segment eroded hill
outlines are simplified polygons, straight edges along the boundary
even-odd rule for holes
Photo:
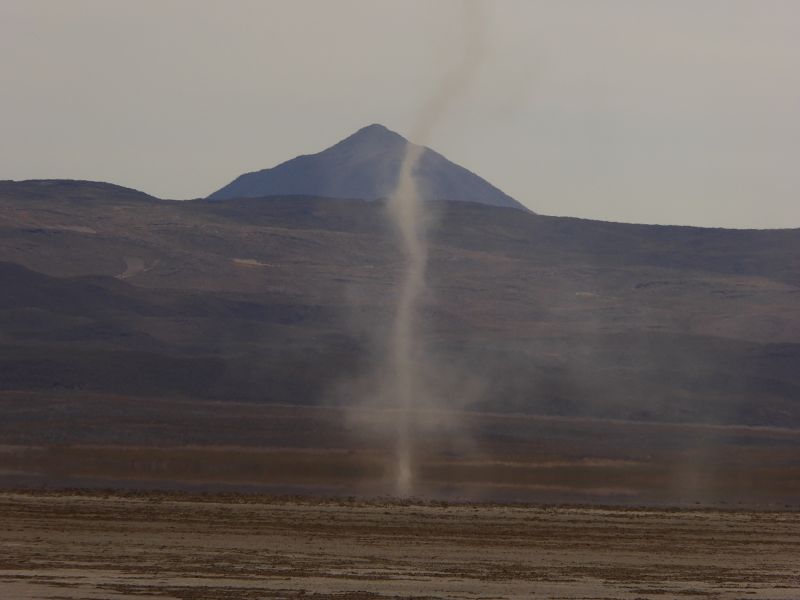
[[[369,391],[368,380],[391,310],[400,257],[381,203],[301,197],[178,202],[165,201],[105,183],[51,182],[0,182],[0,387],[5,390],[77,391],[235,399],[294,404],[336,403]],[[800,426],[800,230],[747,231],[621,224],[542,216],[508,208],[451,202],[434,204],[429,291],[425,301],[425,334],[436,358],[432,368],[442,392],[460,406],[484,410],[648,420],[753,423]]]

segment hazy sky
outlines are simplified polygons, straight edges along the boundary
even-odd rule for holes
[[[409,136],[417,111],[465,46],[461,3],[444,1],[348,1],[51,0],[1,0],[0,5],[0,179],[73,178],[110,181],[171,199],[205,196],[244,172],[269,167],[300,154],[316,152],[374,121]],[[800,227],[800,2],[760,0],[569,1],[500,0],[483,3],[485,55],[473,84],[432,132],[430,145],[452,160],[476,172],[539,213],[623,221],[737,227]]]

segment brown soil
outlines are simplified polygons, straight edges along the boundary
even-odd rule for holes
[[[0,597],[22,600],[47,598],[64,600],[133,598],[213,599],[328,598],[359,600],[382,598],[615,598],[626,599],[713,598],[797,599],[800,593],[800,513],[769,512],[587,508],[318,500],[236,495],[199,496],[156,493],[117,494],[64,492],[38,493],[0,493]]]
[[[334,408],[300,408],[249,404],[92,396],[49,398],[21,394],[0,396],[0,410],[5,420],[0,425],[0,488],[79,487],[256,492],[371,497],[394,492],[392,437],[354,422],[349,412]],[[800,510],[800,430],[672,424],[656,424],[477,413],[453,413],[446,433],[433,432],[418,443],[415,495],[429,499],[539,503],[564,503],[664,507],[668,506]],[[383,422],[392,422],[390,415],[378,415]],[[123,416],[108,415],[111,408]]]

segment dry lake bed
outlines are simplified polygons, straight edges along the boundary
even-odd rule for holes
[[[424,502],[303,499],[234,494],[129,493],[60,491],[20,492],[0,492],[0,598],[70,600],[133,598],[201,599],[206,600],[296,598],[363,600],[383,598],[432,598],[663,599],[680,598],[757,599],[800,599],[800,515],[797,511],[681,510]]]

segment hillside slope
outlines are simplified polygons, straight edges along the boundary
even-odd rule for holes
[[[295,404],[344,402],[369,392],[369,376],[389,321],[400,258],[381,202],[302,197],[216,201],[168,202],[89,182],[55,186],[3,182],[0,191],[0,324],[0,388],[53,393],[79,391],[153,396],[166,395]],[[482,410],[663,421],[714,422],[800,426],[800,230],[746,231],[620,224],[551,217],[471,203],[449,202],[438,205],[424,313],[425,334],[434,353],[442,393],[460,406]]]

